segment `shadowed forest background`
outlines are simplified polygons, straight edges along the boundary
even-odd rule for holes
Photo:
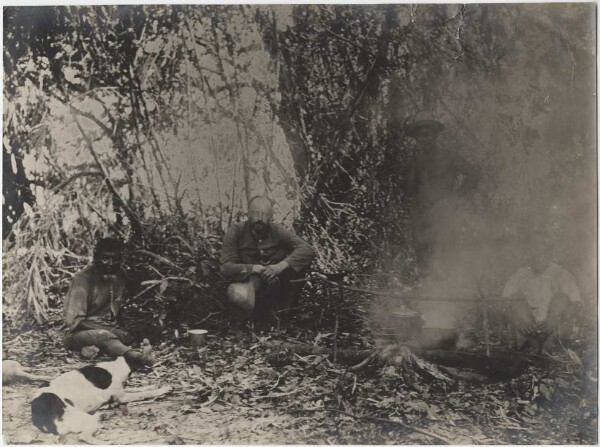
[[[302,6],[226,7],[177,6],[5,8],[4,197],[3,205],[5,313],[42,317],[50,305],[46,288],[67,285],[70,275],[85,262],[96,235],[115,233],[172,262],[182,276],[202,281],[217,253],[222,231],[243,212],[248,197],[265,192],[277,200],[276,219],[292,224],[319,250],[318,267],[326,271],[398,270],[411,279],[411,242],[407,223],[409,204],[402,187],[410,158],[410,140],[403,136],[403,123],[417,116],[435,117],[448,127],[443,138],[482,171],[482,179],[474,199],[462,204],[455,229],[450,218],[443,223],[449,232],[463,231],[462,248],[500,250],[478,258],[500,257],[521,228],[543,224],[557,228],[560,262],[576,276],[588,300],[594,299],[595,279],[595,70],[593,6],[573,5]],[[512,268],[519,255],[511,252],[505,267]]]
[[[135,286],[128,311],[136,322],[172,337],[200,321],[221,328],[229,323],[223,308],[224,283],[217,273],[222,234],[232,222],[242,219],[249,198],[264,193],[276,200],[275,220],[294,227],[317,251],[316,271],[347,273],[346,281],[392,291],[409,290],[419,279],[410,232],[411,202],[405,188],[414,142],[404,134],[407,123],[415,119],[435,119],[446,125],[439,144],[459,153],[479,170],[482,178],[473,196],[456,198],[436,216],[441,236],[434,255],[439,278],[427,285],[428,295],[472,296],[483,283],[489,296],[499,295],[508,276],[518,268],[531,248],[523,235],[545,229],[555,241],[555,261],[574,274],[587,307],[596,315],[596,37],[594,4],[443,5],[123,6],[4,7],[3,214],[3,322],[14,330],[59,323],[62,300],[73,274],[88,263],[96,237],[116,235],[128,241],[127,261]],[[306,314],[320,332],[342,332],[367,334],[380,302],[366,296],[330,306],[328,291],[313,283],[307,285]],[[393,275],[365,285],[360,277],[377,272]],[[458,319],[467,312],[450,305],[443,310]]]

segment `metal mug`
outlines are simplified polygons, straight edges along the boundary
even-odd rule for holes
[[[195,348],[206,346],[207,342],[207,337],[208,331],[203,329],[192,329],[188,330],[189,342],[190,346]]]

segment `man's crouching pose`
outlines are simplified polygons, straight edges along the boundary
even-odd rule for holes
[[[274,312],[286,311],[296,306],[302,284],[289,281],[301,277],[315,256],[315,250],[292,231],[272,222],[273,212],[271,201],[266,196],[256,196],[248,203],[248,221],[233,224],[224,235],[221,257],[221,275],[235,282],[228,287],[228,297],[231,302],[253,316],[256,323],[268,323]]]
[[[98,241],[95,247],[92,263],[74,276],[69,290],[65,300],[64,316],[67,332],[64,338],[65,345],[69,349],[78,351],[88,347],[94,347],[113,357],[124,356],[131,364],[140,366],[153,364],[155,360],[154,355],[149,347],[142,350],[133,349],[130,345],[133,341],[130,334],[116,325],[116,317],[123,303],[126,281],[125,274],[121,267],[123,251],[123,243],[117,239],[105,238]]]
[[[532,350],[540,353],[551,344],[556,336],[563,337],[570,334],[574,322],[582,318],[582,302],[577,284],[572,274],[562,267],[552,262],[552,255],[553,243],[548,236],[533,235],[528,238],[535,246],[529,256],[529,265],[524,266],[512,275],[506,284],[503,293],[503,297],[523,300],[511,303],[505,308],[506,315],[516,330],[518,348],[524,350]]]

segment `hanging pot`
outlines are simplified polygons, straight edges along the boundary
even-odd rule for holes
[[[420,313],[405,306],[402,306],[400,310],[393,311],[386,317],[386,327],[382,328],[380,335],[388,340],[396,342],[405,342],[417,338],[421,331],[423,324],[424,323]]]

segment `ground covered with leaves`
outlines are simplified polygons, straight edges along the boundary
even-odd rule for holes
[[[158,362],[154,369],[133,373],[128,384],[129,388],[152,384],[173,386],[173,392],[158,399],[101,409],[105,421],[96,436],[102,443],[117,444],[199,444],[271,443],[318,444],[585,444],[596,443],[597,414],[594,401],[590,401],[580,354],[567,349],[543,369],[532,367],[515,379],[475,384],[461,379],[439,380],[410,365],[374,361],[353,372],[348,363],[334,362],[331,355],[303,355],[275,347],[273,341],[298,341],[314,346],[332,346],[333,334],[306,330],[293,325],[284,331],[255,334],[241,327],[212,333],[206,347],[192,350],[183,339],[172,339],[157,346]],[[41,327],[12,331],[4,325],[3,358],[17,360],[40,374],[56,375],[82,365],[86,362],[63,348],[59,322]],[[77,438],[63,438],[41,433],[31,425],[28,402],[37,388],[32,384],[16,384],[3,387],[3,434],[5,443],[81,443]],[[338,347],[358,350],[373,349],[363,337],[339,332],[336,342]]]

